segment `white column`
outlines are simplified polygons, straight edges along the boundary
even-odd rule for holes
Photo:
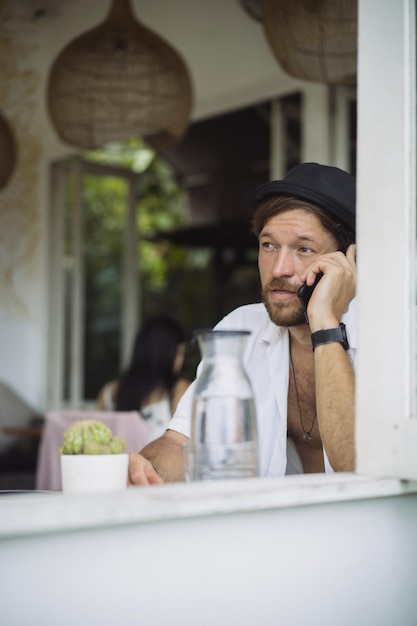
[[[84,305],[85,263],[83,250],[84,232],[84,218],[82,192],[83,163],[78,157],[73,163],[75,198],[74,202],[73,243],[73,261],[74,265],[73,276],[73,283],[71,291],[71,328],[70,351],[70,400],[71,406],[79,406],[83,396],[84,366]]]
[[[122,317],[122,333],[121,368],[125,367],[131,357],[131,353],[138,325],[140,289],[138,266],[138,249],[137,206],[138,175],[127,176],[128,194],[126,212],[126,220],[124,238],[123,267],[123,287],[122,292],[123,296]]]
[[[332,127],[331,134],[331,164],[347,171],[350,171],[350,124],[349,113],[351,104],[357,99],[354,87],[339,86],[332,89],[331,108],[331,123]]]
[[[270,180],[282,179],[285,174],[285,158],[286,140],[284,130],[284,124],[281,100],[278,99],[271,102],[271,133],[270,138],[271,142],[270,159]]]
[[[359,312],[357,373],[357,468],[359,472],[396,476],[404,478],[417,478],[417,419],[409,419],[413,412],[415,385],[414,359],[415,355],[415,326],[414,297],[415,267],[415,118],[416,114],[415,91],[415,23],[414,0],[359,0],[358,126],[358,200],[357,204],[358,248],[358,290]]]
[[[319,84],[306,85],[303,95],[303,103],[302,158],[302,162],[308,162],[313,161],[325,164],[330,164],[330,139],[329,106],[329,90],[327,86]]]

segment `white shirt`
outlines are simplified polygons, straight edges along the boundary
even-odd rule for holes
[[[287,473],[301,473],[302,469],[294,447],[290,441],[287,451],[287,406],[289,375],[289,329],[273,324],[263,304],[252,304],[237,308],[219,322],[215,328],[225,330],[248,330],[252,333],[247,340],[243,358],[243,362],[251,382],[254,395],[258,425],[260,476],[281,476]],[[191,385],[184,394],[168,427],[189,437],[191,430],[192,398],[194,385]],[[356,350],[356,333],[355,320],[356,301],[352,300],[347,314],[341,319],[346,325],[347,334],[350,346],[349,354],[353,364]],[[324,452],[326,473],[333,471]]]
[[[150,432],[150,440],[152,441],[161,436],[165,431],[172,417],[170,403],[168,399],[163,399],[155,403],[143,407],[140,412],[144,419],[147,420]]]

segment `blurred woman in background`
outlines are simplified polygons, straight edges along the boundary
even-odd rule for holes
[[[105,385],[100,392],[96,402],[98,410],[138,411],[144,419],[149,421],[151,440],[163,434],[172,415],[172,401],[174,389],[184,360],[185,343],[183,332],[179,324],[172,317],[165,315],[150,317],[140,328],[136,336],[131,361],[126,370],[121,374],[120,378]]]

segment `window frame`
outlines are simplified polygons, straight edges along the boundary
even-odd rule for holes
[[[78,157],[52,162],[50,169],[49,244],[49,278],[52,296],[49,302],[48,353],[48,379],[47,402],[48,407],[77,408],[90,408],[91,403],[85,400],[83,391],[84,365],[83,343],[84,329],[84,270],[83,247],[84,230],[83,223],[82,180],[86,175],[119,177],[126,181],[128,190],[122,264],[121,343],[121,367],[128,359],[139,321],[140,299],[140,280],[137,262],[137,253],[139,240],[136,219],[137,192],[139,175],[127,169],[90,162]],[[71,234],[74,248],[74,279],[71,289],[69,400],[64,399],[64,357],[65,343],[64,339],[66,310],[64,300],[65,296],[64,265],[64,243],[67,236],[65,218],[65,179],[69,174],[73,177],[74,193],[74,220]]]
[[[414,451],[417,438],[416,399],[415,284],[416,262],[416,122],[415,1],[408,0],[359,0],[358,31],[358,163],[357,170],[358,322],[356,425],[357,472],[377,476],[389,476],[404,479],[417,479],[417,456]],[[49,404],[58,405],[62,388],[62,328],[63,310],[59,268],[54,261],[61,250],[63,224],[58,209],[62,183],[56,179],[51,188],[51,292],[49,359]],[[79,372],[79,338],[74,345],[74,376]],[[133,323],[131,318],[125,326],[125,345],[131,344]],[[74,401],[79,400],[77,386],[74,382]],[[132,234],[136,229],[127,229]]]

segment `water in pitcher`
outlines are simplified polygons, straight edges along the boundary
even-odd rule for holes
[[[258,447],[256,435],[253,431],[254,407],[252,398],[240,399],[232,397],[212,397],[208,398],[195,398],[194,403],[194,413],[197,431],[203,434],[200,441],[194,440],[193,461],[193,480],[208,480],[228,478],[238,478],[253,477],[258,475]]]
[[[255,407],[251,385],[242,364],[242,352],[248,332],[243,331],[205,331],[198,336],[204,362],[204,369],[196,383],[193,405],[192,429],[190,445],[190,477],[194,480],[213,480],[227,478],[240,478],[258,476],[258,449],[257,426]]]

